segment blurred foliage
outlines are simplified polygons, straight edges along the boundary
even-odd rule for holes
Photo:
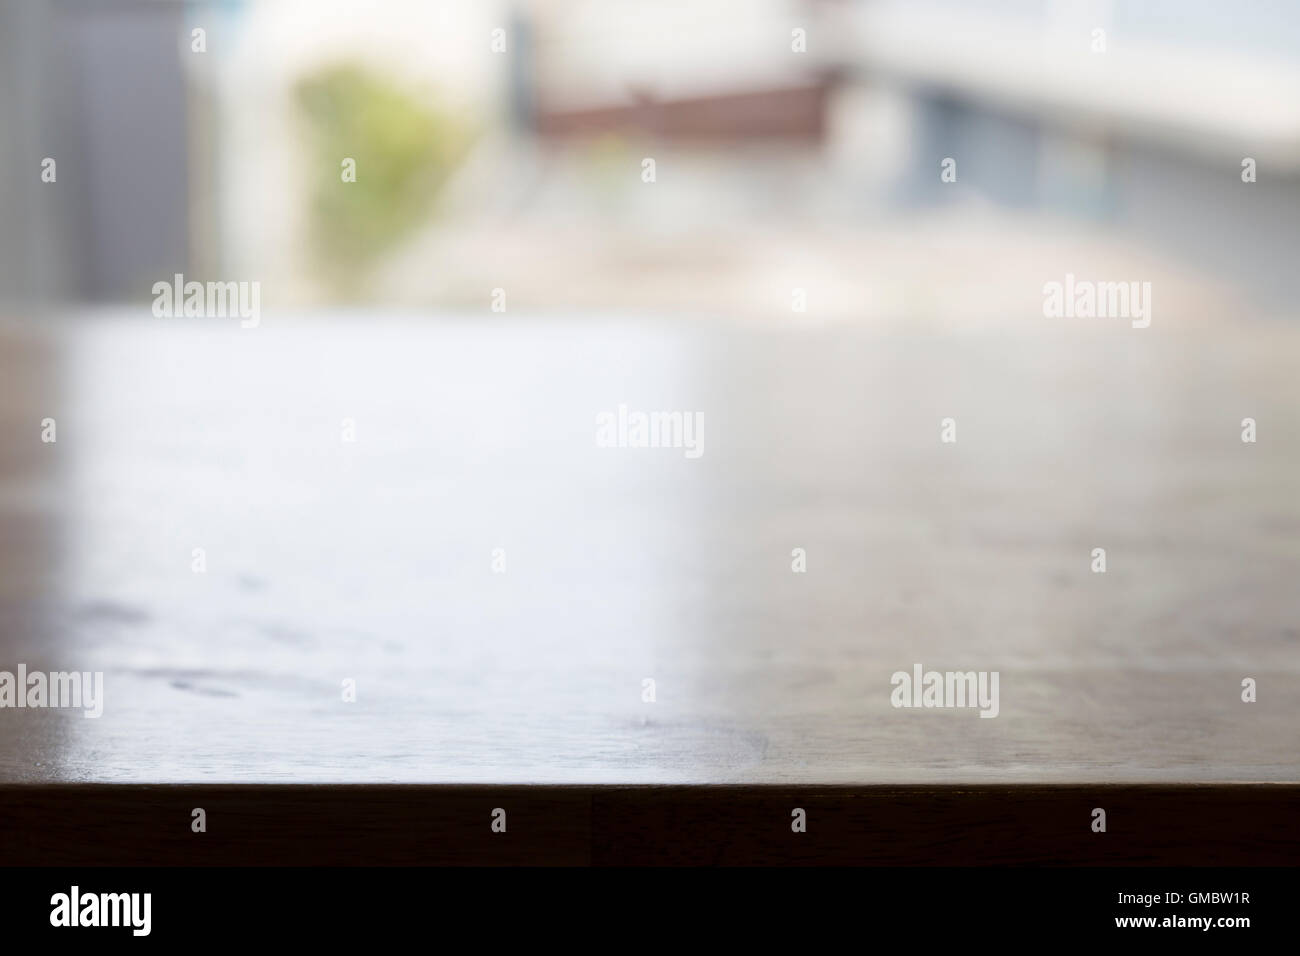
[[[300,78],[294,89],[295,101],[307,125],[310,147],[311,247],[326,281],[340,294],[357,294],[373,264],[431,215],[436,194],[469,147],[471,136],[468,124],[361,66],[341,63]],[[356,182],[343,182],[343,159],[350,157],[356,161]]]

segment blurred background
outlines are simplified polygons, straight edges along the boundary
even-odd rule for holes
[[[1300,683],[1299,323],[1292,281],[1300,236],[1300,5],[1199,0],[465,0],[0,0],[0,666],[106,671],[103,720],[28,710],[0,714],[0,779],[648,781],[1297,780]],[[889,675],[918,661],[937,669],[1001,671],[999,719],[893,711]],[[596,447],[596,417],[620,406],[703,414],[705,454]],[[1151,321],[1045,318],[1043,286],[1065,277],[1152,284]],[[154,318],[151,287],[179,272],[186,280],[260,283],[260,326],[225,318]],[[1241,678],[1268,676],[1257,706],[1240,703]],[[1089,569],[1095,547],[1110,549],[1106,574]],[[356,704],[339,702],[342,679],[358,680]],[[808,573],[792,573],[792,549],[807,549]]]
[[[1211,0],[808,0],[423,2],[80,0],[6,0],[0,7],[0,165],[9,172],[0,186],[0,299],[9,302],[139,303],[159,277],[261,281],[264,310],[331,305],[485,308],[493,288],[507,288],[509,307],[789,315],[792,286],[807,291],[810,316],[858,321],[958,307],[966,321],[989,320],[1042,294],[1035,247],[1104,241],[1147,279],[1165,276],[1163,306],[1221,291],[1240,309],[1286,310],[1300,202],[1300,13],[1284,0],[1241,7]],[[58,160],[58,189],[43,188],[36,174],[44,156]],[[356,159],[357,183],[339,189],[342,158]],[[940,183],[940,160],[956,159],[957,183]],[[1242,184],[1242,158],[1256,159],[1259,182]],[[948,268],[943,289],[927,279],[937,256]],[[641,182],[642,158],[656,159],[656,183]],[[205,52],[194,52],[193,30],[205,30]]]

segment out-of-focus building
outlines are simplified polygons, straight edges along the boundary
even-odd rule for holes
[[[819,315],[854,319],[942,296],[927,277],[936,248],[964,258],[972,277],[1023,265],[1007,282],[1029,288],[1033,252],[1047,241],[1098,242],[1148,271],[1181,271],[1189,298],[1201,280],[1285,312],[1300,195],[1300,13],[1289,3],[1142,2],[1031,0],[662,0],[523,0],[477,3],[228,0],[190,4],[120,0],[4,0],[0,5],[0,68],[3,72],[0,297],[139,301],[153,280],[179,272],[261,279],[268,307],[328,303],[336,292],[309,247],[322,226],[318,191],[341,157],[314,152],[295,91],[302,80],[346,63],[450,119],[446,134],[467,138],[422,222],[386,244],[351,301],[432,308],[481,307],[492,288],[508,286],[519,308],[667,309],[700,313],[781,311],[793,285],[813,289]],[[58,158],[58,189],[43,189],[38,177],[42,157]],[[361,180],[375,175],[374,143],[358,143]],[[986,291],[979,306],[991,312],[1024,304]],[[943,160],[952,159],[956,182],[940,180]],[[204,30],[206,50],[193,51],[193,30]],[[644,159],[656,161],[653,184],[643,178]],[[1242,182],[1248,159],[1256,181]]]

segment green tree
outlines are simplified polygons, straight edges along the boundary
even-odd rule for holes
[[[343,297],[357,296],[375,262],[431,216],[437,193],[464,154],[471,139],[467,123],[361,66],[341,63],[301,78],[295,86],[295,100],[305,120],[310,147],[310,245],[322,277]],[[342,181],[343,159],[356,160],[356,182]]]

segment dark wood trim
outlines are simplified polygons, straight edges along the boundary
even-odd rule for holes
[[[12,866],[545,865],[837,865],[916,866],[1029,865],[1062,866],[1287,866],[1300,861],[1300,785],[828,786],[570,786],[224,785],[10,785],[0,787],[0,864]],[[807,833],[791,832],[791,810],[799,806],[807,812]],[[506,809],[506,833],[491,832],[491,813],[497,806]],[[1092,808],[1107,810],[1107,833],[1091,831]],[[207,833],[191,832],[191,810],[206,810]]]

